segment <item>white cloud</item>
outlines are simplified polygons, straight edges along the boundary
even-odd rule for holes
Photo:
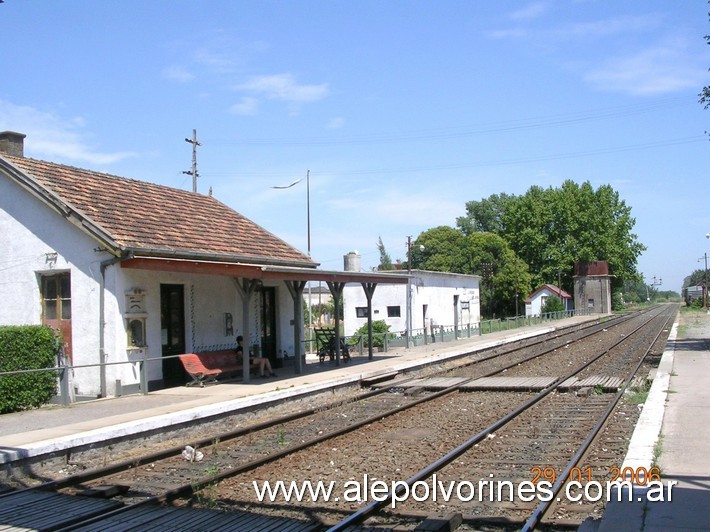
[[[683,49],[676,42],[644,50],[633,55],[612,59],[602,66],[592,70],[585,76],[585,80],[604,90],[623,92],[635,95],[668,93],[701,86],[703,82],[706,71],[703,65],[694,65],[686,59]]]
[[[510,28],[489,31],[485,34],[494,39],[519,39],[528,37],[538,44],[557,44],[568,41],[585,42],[589,40],[617,35],[627,36],[632,33],[641,33],[658,28],[662,23],[661,18],[655,14],[633,16],[622,16],[586,22],[564,24],[557,27],[537,28],[518,26]],[[521,10],[509,17],[518,22],[525,21],[543,13],[542,7],[547,6],[540,6],[539,11],[529,10]]]
[[[546,12],[548,8],[548,4],[545,2],[534,2],[525,7],[515,11],[510,14],[509,18],[513,20],[529,20],[538,17]]]
[[[192,55],[193,60],[198,64],[209,68],[219,73],[229,73],[234,71],[235,67],[235,61],[226,55],[211,51],[205,48],[202,48],[195,51]]]
[[[345,124],[345,119],[341,117],[334,117],[326,124],[326,128],[329,129],[338,129],[342,128]]]
[[[164,68],[162,73],[165,78],[175,82],[185,83],[191,81],[195,76],[184,67],[177,65]]]
[[[662,22],[658,15],[652,14],[647,15],[615,17],[591,22],[587,22],[567,25],[560,28],[555,33],[559,38],[576,40],[610,36],[611,35],[628,35],[631,33],[645,32],[657,28]]]
[[[267,98],[279,100],[294,103],[307,103],[320,100],[327,96],[329,89],[327,84],[313,85],[297,84],[291,74],[274,74],[276,75],[257,76],[250,79],[245,83],[236,86],[236,89],[250,92],[261,95]]]
[[[258,108],[258,100],[254,98],[250,97],[243,97],[239,103],[235,104],[230,107],[230,112],[234,114],[246,116],[256,115]]]
[[[82,134],[76,130],[84,126],[84,119],[80,117],[65,119],[59,117],[51,113],[44,112],[28,106],[20,106],[0,99],[0,130],[11,130],[26,134],[25,145],[25,152],[29,154],[37,154],[38,158],[44,158],[52,160],[76,161],[102,165],[116,162],[137,155],[132,152],[100,152],[92,150],[83,139]]]
[[[522,29],[516,28],[515,29],[493,30],[486,32],[487,36],[493,39],[519,39],[524,37],[528,35],[528,32]]]

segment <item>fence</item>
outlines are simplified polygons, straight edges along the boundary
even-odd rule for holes
[[[457,327],[444,325],[436,327],[434,333],[427,334],[426,329],[413,329],[410,341],[412,346],[448,342],[494,332],[539,324],[548,321],[589,314],[589,309],[562,311],[535,316],[519,316],[489,320]],[[52,371],[57,374],[59,394],[59,403],[66,406],[72,403],[72,395],[70,391],[71,375],[77,369],[98,368],[128,364],[137,365],[140,376],[139,387],[141,394],[148,394],[148,363],[153,362],[162,364],[163,360],[179,358],[179,354],[170,356],[148,357],[136,360],[79,365],[65,365],[61,363],[52,368],[0,372],[0,377],[8,375]],[[392,348],[406,347],[406,330],[404,334],[390,333],[373,334],[373,344],[385,352]],[[356,335],[342,338],[362,356],[367,348],[365,335]],[[204,346],[203,351],[216,350],[233,347],[234,343]],[[117,396],[121,395],[117,381]]]
[[[592,314],[589,309],[550,312],[533,316],[518,316],[494,319],[473,323],[466,324],[462,326],[446,325],[436,326],[434,332],[428,334],[426,329],[412,329],[410,339],[410,346],[427,345],[431,343],[452,341],[484,334],[540,324],[549,321]],[[406,331],[401,332],[373,333],[373,346],[385,352],[392,348],[407,347]],[[352,347],[356,349],[361,356],[367,348],[367,335],[357,335],[347,336],[340,336]],[[317,352],[320,347],[316,344],[314,339],[311,344],[311,352]],[[306,344],[308,352],[308,340]]]

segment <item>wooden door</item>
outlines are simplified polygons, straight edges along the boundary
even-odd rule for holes
[[[268,358],[272,362],[272,367],[276,367],[276,308],[275,287],[262,287],[260,292],[261,296],[260,306],[261,312],[261,356]]]
[[[44,275],[41,278],[42,318],[42,323],[50,327],[61,334],[66,364],[72,364],[71,290],[70,272],[63,272],[58,274]]]
[[[162,284],[161,289],[161,322],[162,356],[166,357],[185,353],[185,326],[184,303],[184,285]],[[163,362],[163,382],[165,387],[184,385],[187,381],[188,376],[185,371],[179,358],[165,358]]]

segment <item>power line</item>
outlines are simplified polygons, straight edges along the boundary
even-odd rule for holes
[[[291,137],[223,139],[212,139],[210,145],[229,145],[237,143],[250,146],[296,146],[364,144],[390,142],[401,142],[427,140],[442,140],[488,134],[528,130],[549,127],[555,127],[605,119],[625,117],[665,108],[685,102],[685,98],[673,97],[656,100],[651,102],[552,115],[526,118],[476,125],[469,125],[415,130],[387,133],[377,133],[337,138],[333,137]]]
[[[354,170],[332,170],[324,169],[320,170],[320,174],[331,174],[341,176],[347,176],[423,172],[475,168],[504,166],[528,163],[579,158],[600,155],[633,151],[692,143],[707,142],[706,136],[701,135],[639,144],[610,147],[584,151],[514,158],[455,164],[448,164],[424,166]],[[241,171],[240,176],[245,177],[272,178],[291,174],[289,173],[277,172]],[[235,172],[209,172],[209,176],[232,176]]]

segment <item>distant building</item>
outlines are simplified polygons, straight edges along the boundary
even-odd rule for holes
[[[466,328],[467,324],[477,324],[480,320],[480,276],[419,270],[411,270],[411,295],[412,323],[413,334],[421,334],[425,329],[428,333],[432,320],[438,326]],[[372,298],[373,321],[383,320],[389,325],[391,332],[406,334],[407,318],[407,285],[381,285],[377,287]],[[367,298],[360,287],[349,285],[343,290],[344,312],[344,335],[351,335],[358,329],[367,323]],[[397,271],[400,276],[405,272]]]
[[[579,310],[588,310],[589,312],[606,314],[611,312],[611,276],[609,273],[608,263],[605,261],[596,261],[594,262],[583,262],[575,263],[574,278],[574,288],[575,308]]]
[[[565,310],[573,310],[573,299],[571,295],[557,286],[550,284],[544,284],[532,293],[525,301],[526,316],[538,316],[542,314],[542,309],[549,297],[558,297],[562,302]]]

